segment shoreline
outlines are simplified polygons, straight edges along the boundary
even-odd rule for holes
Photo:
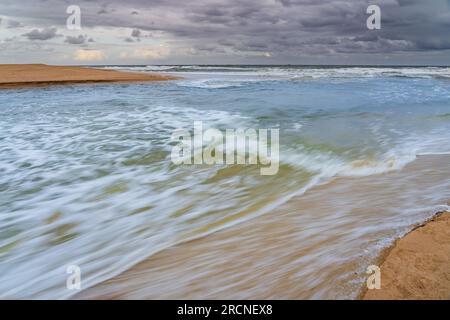
[[[381,290],[368,290],[365,285],[357,300],[397,300],[440,299],[449,300],[450,298],[450,211],[440,211],[424,222],[417,224],[403,236],[396,239],[391,246],[384,249],[377,260],[377,264],[381,270]],[[424,283],[424,279],[429,280]]]
[[[78,293],[71,299],[278,299],[359,299],[367,278],[366,267],[377,263],[399,234],[407,234],[416,221],[429,221],[431,212],[415,213],[408,210],[379,211],[390,207],[408,192],[412,196],[407,207],[420,207],[422,197],[436,189],[448,188],[447,181],[434,179],[438,177],[445,177],[450,168],[447,156],[427,156],[407,166],[404,170],[374,176],[353,178],[340,178],[328,184],[314,188],[270,213],[205,236],[167,248],[145,259],[123,272]],[[337,203],[344,199],[354,205],[349,212],[338,221],[335,213]],[[359,230],[375,224],[380,231],[372,231],[363,237]],[[425,168],[442,168],[435,173],[435,177],[431,176]],[[354,225],[347,224],[350,217],[356,219]],[[446,203],[443,197],[438,203]],[[373,196],[367,201],[369,192]],[[170,279],[179,279],[175,283]]]
[[[0,89],[12,89],[32,87],[40,87],[56,85],[82,84],[97,83],[113,83],[146,82],[176,80],[179,79],[178,77],[159,74],[155,73],[142,73],[126,72],[111,70],[98,69],[89,67],[69,66],[53,66],[42,64],[0,64]]]
[[[441,299],[446,300],[450,299],[450,282],[448,277],[443,277],[440,274],[438,280],[446,289],[447,294],[441,289],[441,296],[437,296],[434,288],[427,287],[419,284],[421,279],[416,276],[412,273],[406,275],[409,281],[405,283],[400,283],[400,287],[415,286],[419,286],[426,294],[422,296],[417,294],[417,292],[412,292],[410,296],[399,297],[395,295],[400,291],[406,292],[392,284],[390,279],[387,287],[383,288],[383,276],[384,272],[395,273],[395,270],[387,270],[387,268],[393,269],[391,265],[399,263],[402,259],[396,251],[403,243],[408,238],[417,236],[421,242],[422,236],[416,234],[430,226],[430,224],[437,223],[441,223],[440,232],[446,233],[447,239],[450,239],[450,211],[439,211],[425,221],[412,226],[412,229],[402,236],[395,239],[391,245],[383,249],[376,260],[375,264],[381,267],[382,281],[382,288],[379,290],[368,290],[364,282],[361,291],[354,300],[415,300],[419,299],[432,300]],[[115,294],[110,293],[106,295],[94,296],[87,295],[87,299],[121,299],[121,293]],[[450,251],[447,251],[446,261],[442,262],[443,266],[441,269],[445,270],[450,270]],[[84,299],[85,293],[84,291],[70,299]],[[142,272],[137,266],[142,263],[138,263],[137,265],[132,267],[123,273],[126,273],[133,269],[137,269]],[[414,252],[406,255],[421,254],[425,254],[419,249]],[[85,290],[89,291],[102,284],[97,284]],[[104,282],[114,281],[115,278],[120,278],[121,274]],[[432,268],[437,265],[434,263],[429,263]],[[433,233],[434,236],[441,236],[442,234]],[[194,242],[204,237],[187,242]],[[405,273],[399,275],[405,278]],[[392,264],[386,267],[387,263]],[[412,266],[408,264],[409,269]],[[446,273],[450,274],[450,271]]]

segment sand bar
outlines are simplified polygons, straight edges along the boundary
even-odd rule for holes
[[[172,76],[149,73],[144,73],[122,72],[111,70],[96,69],[85,67],[63,66],[51,66],[43,64],[4,64],[0,66],[0,88],[11,88],[31,86],[40,86],[66,84],[87,83],[120,82],[132,82],[155,81],[173,80],[178,78]]]

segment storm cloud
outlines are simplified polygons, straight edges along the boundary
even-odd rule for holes
[[[94,1],[78,1],[82,12],[83,33],[96,37],[96,45],[111,44],[111,36],[103,39],[95,33],[98,28],[126,30],[116,36],[117,45],[148,45],[145,41],[159,41],[159,45],[167,46],[168,62],[171,58],[181,62],[184,58],[218,63],[239,62],[253,56],[259,61],[265,57],[268,63],[301,63],[316,60],[321,63],[344,61],[370,64],[374,58],[385,61],[406,56],[411,63],[432,63],[434,58],[449,64],[450,39],[448,35],[450,28],[450,0],[436,0],[432,1],[412,0],[252,0],[245,1],[235,0],[164,0]],[[31,21],[35,29],[23,35],[30,40],[48,40],[56,37],[55,26],[63,30],[67,16],[64,12],[69,2],[56,0],[24,0],[19,3],[7,0],[0,3],[0,12],[7,18]],[[370,30],[366,27],[367,7],[372,4],[380,5],[382,15],[382,26],[380,30]],[[66,35],[66,43],[82,45],[86,40],[77,35]],[[155,36],[142,38],[143,32]]]

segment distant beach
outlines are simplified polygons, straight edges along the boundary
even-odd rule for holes
[[[30,86],[39,86],[67,84],[86,83],[124,82],[134,82],[157,81],[172,80],[177,78],[170,76],[153,73],[120,72],[112,70],[101,70],[93,68],[68,66],[53,66],[42,64],[0,64],[0,88],[14,88]]]

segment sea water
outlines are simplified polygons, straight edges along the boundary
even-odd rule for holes
[[[325,184],[339,177],[368,177],[400,170],[420,155],[450,154],[450,68],[430,67],[306,67],[284,66],[108,66],[102,68],[141,72],[160,72],[181,76],[180,80],[153,83],[77,85],[4,90],[0,91],[0,298],[68,298],[77,292],[66,288],[67,266],[80,265],[83,289],[116,275],[142,260],[170,246],[267,214],[293,197],[298,197],[318,184]],[[204,126],[221,130],[241,128],[277,128],[280,133],[280,168],[275,176],[261,176],[258,166],[232,165],[174,165],[170,159],[172,133],[178,129],[192,130],[194,121],[202,121]],[[442,207],[449,189],[441,188],[442,194],[430,194],[427,204],[414,210],[431,211]]]

